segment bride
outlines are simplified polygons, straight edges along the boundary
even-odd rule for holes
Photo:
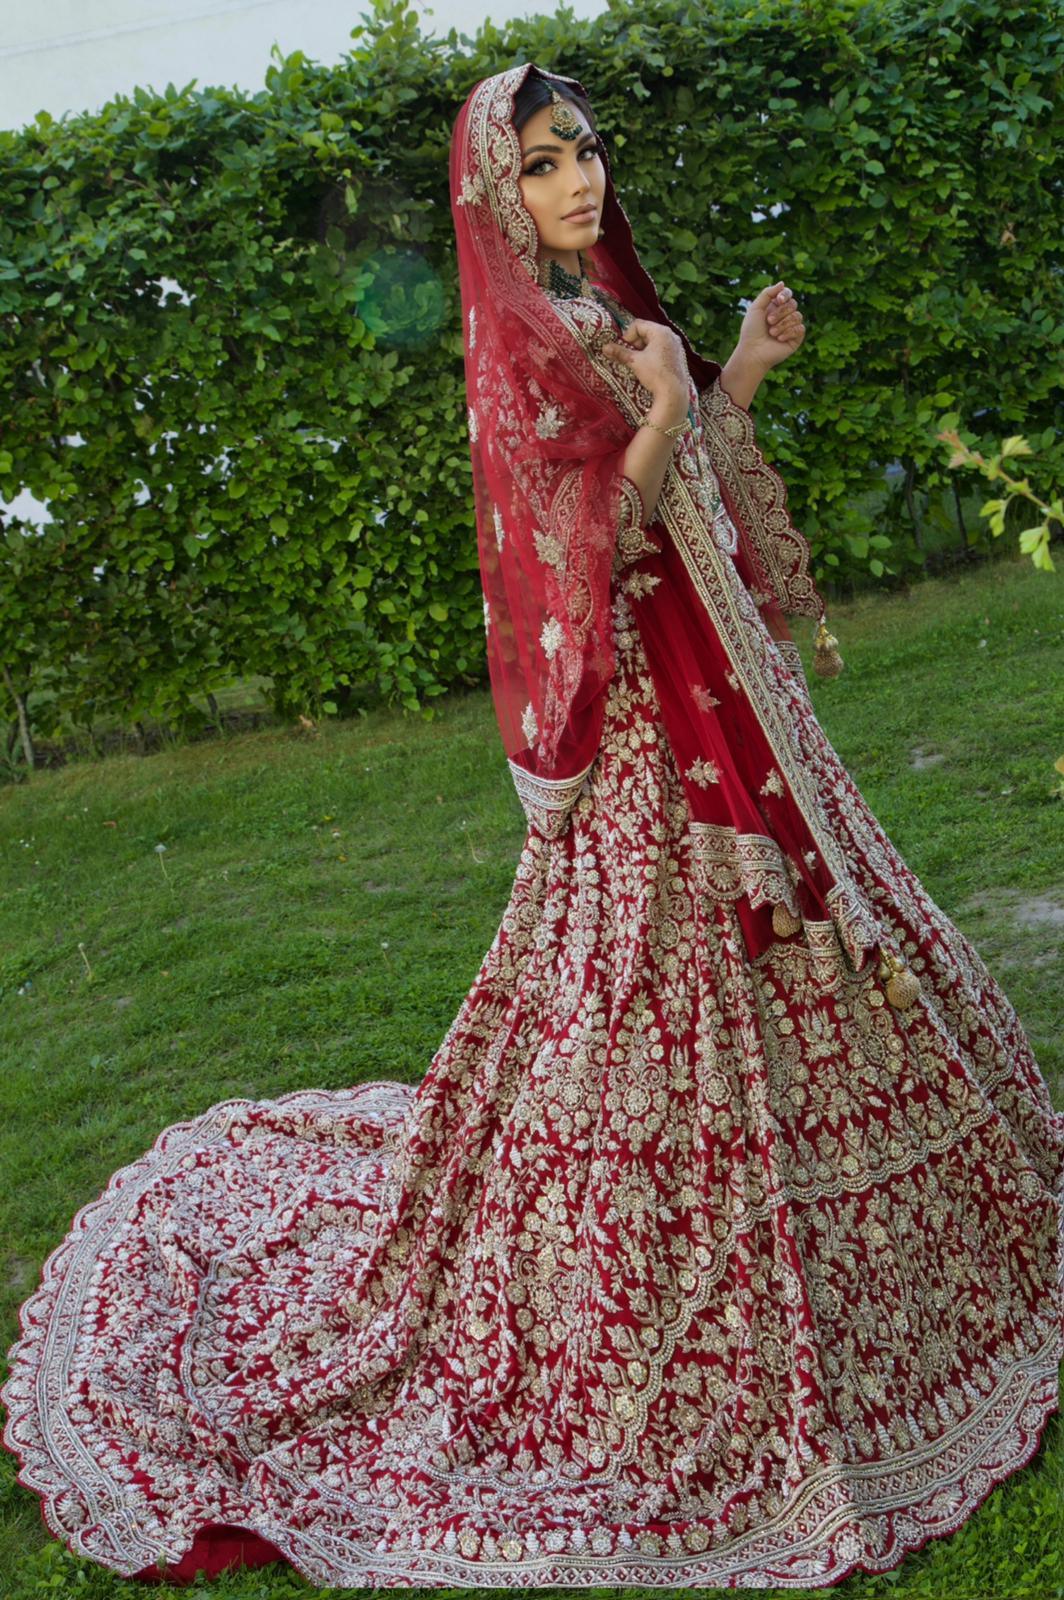
[[[524,63],[476,84],[454,123],[451,166],[487,655],[503,744],[529,828],[496,937],[423,1079],[224,1102],[170,1129],[77,1215],[25,1305],[7,1379],[5,1440],[57,1537],[118,1574],[180,1578],[285,1559],[317,1585],[811,1587],[896,1566],[907,1552],[960,1526],[996,1484],[1030,1460],[1054,1409],[1063,1342],[1064,1127],[1014,1010],[969,942],[924,891],[872,814],[818,725],[785,614],[815,621],[814,668],[834,676],[841,664],[780,479],[762,459],[747,406],[761,375],[802,343],[802,315],[782,282],[756,297],[725,368],[700,357],[665,314],[638,258],[582,85]]]

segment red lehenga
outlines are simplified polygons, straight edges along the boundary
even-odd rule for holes
[[[171,1128],[77,1215],[22,1310],[22,1338],[11,1348],[5,1436],[55,1535],[116,1573],[181,1578],[284,1558],[317,1585],[812,1587],[896,1565],[908,1551],[959,1526],[997,1483],[1028,1461],[1057,1402],[1064,1333],[1064,1128],[1015,1012],[975,951],[897,856],[815,719],[798,656],[746,565],[758,543],[785,594],[807,581],[778,480],[760,457],[749,416],[713,380],[692,392],[700,410],[655,523],[643,528],[635,485],[624,488],[608,575],[609,675],[574,710],[557,759],[596,721],[594,759],[569,774],[510,758],[529,828],[497,936],[423,1079],[225,1102]],[[602,303],[580,297],[554,310],[571,327],[603,317]],[[919,984],[916,996],[890,988],[889,955]],[[626,414],[641,398],[622,378],[616,402]]]

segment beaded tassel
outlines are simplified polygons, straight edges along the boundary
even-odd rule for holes
[[[920,980],[901,958],[889,952],[882,952],[878,972],[880,980],[884,981],[888,1000],[898,1011],[910,1009],[922,992]]]
[[[822,678],[833,678],[842,671],[843,662],[837,647],[838,639],[827,630],[826,617],[822,615],[814,639],[813,671]]]

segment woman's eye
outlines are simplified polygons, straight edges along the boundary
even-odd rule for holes
[[[537,175],[539,168],[552,164],[551,157],[542,157],[525,171],[524,176]],[[581,157],[588,154],[595,155],[599,154],[600,146],[597,141],[584,147],[580,153]]]

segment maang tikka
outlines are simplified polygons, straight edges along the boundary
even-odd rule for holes
[[[568,141],[577,138],[583,130],[583,125],[574,114],[568,102],[560,95],[555,87],[551,85],[551,98],[554,111],[554,116],[550,124],[550,131]]]

